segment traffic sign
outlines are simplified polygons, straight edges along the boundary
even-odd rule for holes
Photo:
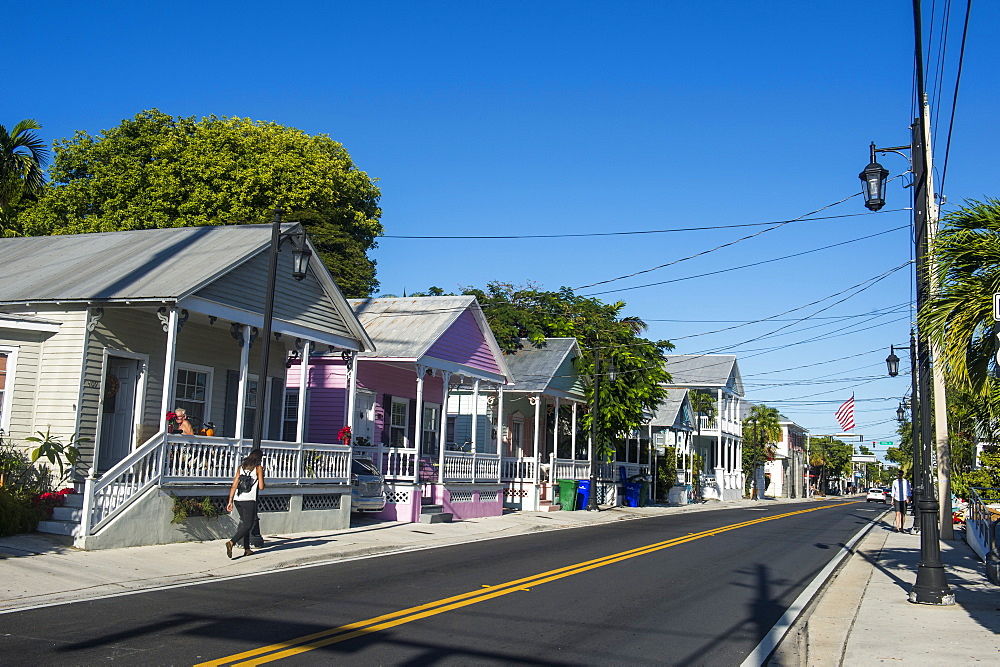
[[[890,447],[894,445],[894,442],[890,441],[881,441],[878,443],[880,447],[881,446]]]

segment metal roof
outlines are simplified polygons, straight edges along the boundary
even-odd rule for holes
[[[529,339],[520,339],[521,347],[513,354],[507,355],[506,359],[514,380],[514,386],[508,389],[510,391],[536,393],[543,392],[547,390],[566,359],[580,354],[576,338],[546,338],[543,347],[536,347]]]
[[[116,232],[0,239],[0,303],[151,301],[159,300],[172,301],[190,293],[230,269],[267,248],[270,244],[271,224],[165,228]]]
[[[726,387],[733,377],[737,394],[743,395],[743,389],[735,355],[666,355],[664,367],[671,374],[672,378],[666,385],[671,386],[696,387]]]
[[[671,427],[675,425],[681,417],[681,408],[685,404],[689,391],[688,389],[680,388],[676,388],[668,390],[668,395],[657,407],[652,419],[649,423],[655,426],[666,426]],[[690,427],[690,423],[686,426]]]
[[[420,297],[349,299],[348,303],[375,344],[378,351],[365,357],[384,358],[417,359],[423,355],[447,330],[461,314],[475,302],[475,296],[431,296]]]

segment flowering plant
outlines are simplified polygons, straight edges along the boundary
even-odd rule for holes
[[[166,420],[169,422],[176,420],[177,414],[173,411],[168,411],[165,416]]]
[[[351,427],[349,425],[345,425],[338,431],[337,440],[349,445],[352,435]]]
[[[44,511],[49,518],[51,518],[54,507],[61,506],[64,504],[66,495],[76,493],[73,488],[64,488],[58,491],[42,493],[37,495],[32,498],[32,505]]]

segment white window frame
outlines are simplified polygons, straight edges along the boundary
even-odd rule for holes
[[[415,444],[408,441],[409,419],[409,399],[402,397],[393,397],[388,412],[388,422],[389,435],[388,442],[389,446],[408,448],[412,448]],[[404,406],[403,413],[403,423],[401,426],[393,424],[393,409],[396,405],[400,405]],[[393,445],[393,431],[397,429],[402,429],[402,445]]]
[[[174,370],[174,381],[173,392],[170,405],[172,409],[177,407],[177,388],[179,384],[177,375],[180,370],[206,374],[205,403],[204,416],[201,418],[203,423],[212,422],[212,410],[214,379],[214,367],[207,366],[183,362],[176,362]],[[195,402],[188,399],[180,399],[189,402]]]
[[[420,437],[421,451],[426,452],[431,451],[436,452],[440,446],[438,430],[440,425],[441,413],[441,404],[429,402],[423,402],[423,413],[421,421],[421,427],[422,433]],[[428,438],[428,434],[431,434],[429,442],[425,442]],[[428,411],[431,411],[431,418],[428,417]]]
[[[295,442],[297,437],[298,421],[298,404],[302,394],[299,387],[288,387],[286,386],[282,403],[282,421],[281,436],[284,442]],[[293,413],[289,417],[289,408],[294,407]],[[289,401],[294,397],[294,402],[291,406]],[[291,439],[286,438],[290,431]]]
[[[10,434],[10,423],[18,350],[18,346],[0,346],[0,354],[7,354],[6,375],[2,397],[0,397],[0,428],[5,436]]]

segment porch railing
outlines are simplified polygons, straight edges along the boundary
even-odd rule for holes
[[[552,468],[553,472],[552,481],[563,479],[582,480],[589,479],[590,469],[589,462],[585,461],[555,458],[552,462]]]
[[[84,490],[83,535],[89,535],[99,530],[148,489],[163,483],[230,484],[239,462],[250,452],[251,442],[243,439],[176,435],[169,435],[162,431],[98,478],[92,469]],[[341,445],[263,441],[262,445],[268,482],[284,484],[350,484],[350,447]]]
[[[1000,584],[1000,557],[997,550],[996,535],[997,524],[1000,519],[1000,488],[975,488],[970,491],[965,517],[966,529],[966,541],[986,564],[988,578],[995,584]]]
[[[501,477],[501,463],[499,454],[492,454],[472,452],[446,452],[444,456],[444,467],[443,482],[464,482],[477,483],[481,482],[498,483]]]
[[[534,457],[503,457],[501,460],[501,481],[534,481],[536,478],[536,474],[538,462]]]

